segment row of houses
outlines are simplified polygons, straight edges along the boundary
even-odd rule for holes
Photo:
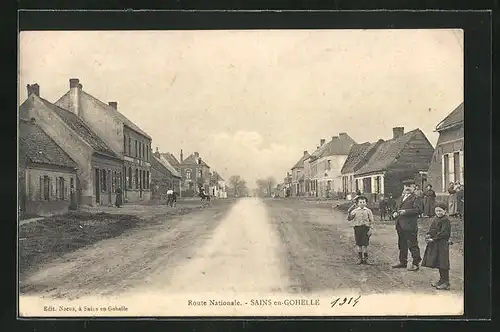
[[[435,127],[440,136],[435,149],[424,134],[419,128],[406,132],[402,126],[393,128],[392,139],[380,139],[374,142],[356,143],[347,133],[341,133],[337,136],[333,136],[329,142],[322,138],[312,154],[306,151],[289,171],[281,184],[276,187],[279,196],[305,196],[322,198],[345,197],[359,191],[376,201],[382,195],[391,194],[398,198],[402,191],[402,179],[412,178],[423,188],[430,183],[438,195],[445,195],[449,182],[464,182],[464,105],[463,102]]]
[[[19,169],[18,173],[19,207],[22,214],[43,215],[66,212],[71,206],[86,205],[113,205],[116,199],[117,189],[120,188],[125,202],[139,202],[162,197],[171,188],[181,196],[194,196],[202,189],[214,196],[225,197],[225,183],[220,175],[210,170],[210,166],[195,152],[184,159],[182,149],[179,161],[170,153],[152,152],[152,137],[120,112],[117,102],[103,102],[86,92],[78,78],[71,78],[69,82],[69,90],[53,103],[41,97],[39,84],[27,85],[28,98],[19,106]]]

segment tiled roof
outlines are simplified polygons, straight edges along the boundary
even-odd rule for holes
[[[75,114],[70,111],[66,110],[51,103],[41,98],[40,98],[48,108],[52,109],[65,123],[90,145],[95,151],[112,157],[119,158],[106,144],[101,138],[86,125],[84,121]]]
[[[360,165],[370,150],[374,147],[375,143],[364,142],[365,143],[353,145],[343,166],[341,172],[342,174],[349,173],[353,173]]]
[[[382,171],[388,168],[394,162],[396,158],[401,152],[409,141],[414,137],[417,132],[420,132],[423,136],[423,133],[418,129],[414,130],[406,133],[397,138],[394,138],[386,141],[380,142],[378,146],[369,159],[355,174],[362,174],[372,172]]]
[[[181,178],[180,174],[170,165],[166,159],[162,158],[162,156],[158,157],[155,155],[153,155],[152,164],[152,165],[154,168],[158,168],[162,167],[174,176],[174,177]]]
[[[337,136],[332,138],[329,142],[325,143],[321,146],[315,151],[310,155],[312,160],[334,155],[348,155],[351,147],[356,143],[351,137],[346,134],[341,135],[343,136]]]
[[[310,157],[309,153],[305,153],[307,154],[303,154],[303,155],[291,169],[292,170],[296,168],[299,168],[304,167],[304,160]]]
[[[49,102],[42,98],[31,94],[20,107],[20,117],[26,116],[26,110],[35,107],[34,98],[35,98],[44,105],[47,109],[52,111],[58,115],[66,124],[69,127],[73,130],[92,147],[95,151],[111,157],[119,158],[106,144],[102,139],[87,126],[83,120],[73,113]]]
[[[212,171],[212,175],[211,177],[213,180],[218,182],[219,181],[224,181],[224,180],[218,173],[214,171],[213,173]]]
[[[194,154],[194,153],[190,155],[185,159],[181,163],[181,164],[186,165],[197,164],[196,158]],[[202,165],[210,168],[210,167],[202,158],[201,161],[201,163]]]
[[[150,139],[151,139],[151,137],[134,123],[130,120],[124,115],[112,107],[93,96],[89,94],[82,90],[81,93],[81,97],[86,97],[99,104],[101,107],[110,112],[112,112],[118,116],[118,117],[124,124],[126,126],[146,137]]]
[[[77,164],[69,157],[67,153],[63,151],[59,145],[54,141],[35,123],[21,119],[19,125],[19,153],[25,155],[31,162],[55,165],[63,167],[76,168]]]
[[[451,113],[436,126],[436,130],[439,131],[452,127],[463,122],[464,120],[464,103],[462,102],[459,106],[454,109]]]
[[[176,166],[180,165],[179,161],[177,160],[173,154],[166,152],[168,153],[161,153],[161,157],[162,155],[170,164],[171,165],[175,167]]]

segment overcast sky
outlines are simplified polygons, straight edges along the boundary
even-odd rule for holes
[[[272,175],[280,182],[305,149],[312,153],[322,138],[328,139],[344,131],[358,143],[392,138],[392,127],[403,126],[406,131],[421,128],[432,144],[436,144],[437,136],[433,131],[437,123],[463,101],[463,34],[461,30],[285,30],[261,31],[34,32],[22,32],[20,39],[20,103],[26,99],[26,84],[39,83],[41,97],[54,102],[69,89],[69,78],[79,78],[85,91],[105,102],[117,101],[119,110],[153,137],[153,147],[177,155],[183,148],[185,156],[195,151],[226,179],[235,174],[241,175],[252,186],[257,178]]]

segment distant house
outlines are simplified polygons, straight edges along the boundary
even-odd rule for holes
[[[57,106],[40,97],[39,84],[28,85],[28,98],[19,106],[19,118],[27,119],[35,118],[37,125],[66,153],[76,162],[77,166],[76,190],[77,202],[84,205],[112,205],[115,201],[115,190],[120,184],[120,179],[123,168],[123,159],[113,151],[82,119],[72,112]]]
[[[175,168],[175,169],[179,174],[181,173],[180,164],[178,160],[176,158],[172,153],[167,152],[165,153],[160,153],[162,157],[166,159],[171,166]]]
[[[21,215],[38,215],[45,216],[53,214],[61,214],[67,212],[73,197],[72,193],[75,186],[77,174],[76,170],[77,166],[76,162],[71,159],[68,154],[37,125],[35,119],[28,121],[21,119],[19,125],[19,204]]]
[[[123,176],[118,180],[123,190],[125,202],[136,202],[150,199],[150,184],[151,178],[150,174],[151,160],[151,137],[134,123],[118,111],[118,102],[105,103],[84,91],[78,78],[69,79],[69,90],[54,104],[70,111],[81,119],[109,146],[111,150],[123,160],[122,170]]]
[[[179,168],[180,167],[182,179],[181,190],[183,192],[182,196],[192,196],[197,194],[200,192],[200,188],[204,190],[204,192],[208,194],[210,189],[210,167],[200,156],[198,152],[195,152],[184,159],[182,149]]]
[[[157,148],[156,152],[153,154],[153,158],[151,160],[151,178],[152,198],[159,199],[165,197],[167,190],[171,189],[178,194],[180,193],[180,188],[181,176],[175,169],[160,153]]]
[[[368,160],[373,154],[376,150],[379,145],[385,141],[381,140],[375,143],[371,143],[367,142],[360,144],[354,144],[351,148],[348,156],[341,170],[342,178],[342,190],[345,197],[349,194],[355,193],[358,188],[356,188],[356,184],[354,178],[355,172],[365,165]]]
[[[356,142],[350,136],[345,133],[340,133],[339,136],[333,136],[330,142],[325,143],[325,139],[320,140],[320,145],[317,150],[313,152],[307,160],[308,164],[310,181],[313,185],[314,196],[324,198],[331,197],[333,194],[342,191],[342,177],[341,170],[349,154],[351,148]]]
[[[370,157],[358,170],[354,172],[355,188],[360,190],[363,194],[373,194],[376,201],[379,194],[387,194],[391,193],[396,197],[400,196],[403,188],[402,181],[408,178],[414,178],[418,177],[420,172],[427,170],[430,164],[434,149],[423,132],[419,129],[404,133],[404,127],[395,127],[393,130],[393,138],[385,141],[379,141]]]
[[[304,151],[302,156],[291,169],[292,174],[291,189],[291,196],[304,196],[305,192],[305,183],[304,164],[304,160],[308,159],[309,155],[308,151]]]
[[[428,172],[427,181],[431,184],[438,195],[446,192],[449,183],[459,181],[464,184],[464,102],[454,109],[451,113],[436,126],[436,131],[440,133]]]
[[[210,195],[211,195],[218,198],[227,198],[227,190],[225,180],[218,173],[214,171],[211,175],[210,186]]]

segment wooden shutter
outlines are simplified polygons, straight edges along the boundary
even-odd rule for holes
[[[60,181],[59,177],[54,178],[56,179],[55,184],[55,200],[59,200],[60,199],[60,195],[59,190],[60,192]]]

